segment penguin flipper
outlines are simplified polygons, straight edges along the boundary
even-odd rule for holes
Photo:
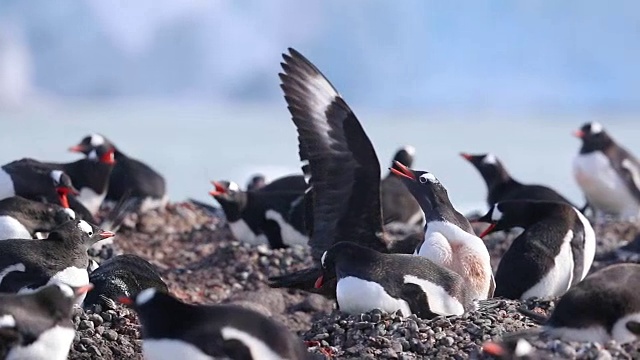
[[[407,302],[412,313],[420,318],[425,319],[431,319],[439,315],[430,310],[427,294],[424,291],[419,285],[411,283],[404,283],[401,289],[401,298]]]

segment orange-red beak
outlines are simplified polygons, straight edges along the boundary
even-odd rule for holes
[[[505,351],[503,347],[500,345],[496,343],[492,342],[487,342],[483,344],[482,348],[482,352],[486,354],[498,357],[503,356],[505,355]]]
[[[412,171],[407,167],[401,163],[397,161],[394,161],[394,165],[399,168],[398,169],[394,168],[393,167],[389,169],[392,173],[398,176],[407,178],[411,180],[416,181],[416,178]]]
[[[467,153],[460,153],[460,156],[469,161],[473,160],[472,159],[472,155]]]
[[[324,276],[322,275],[320,275],[317,279],[314,285],[315,288],[318,289],[322,287],[323,286]]]
[[[75,296],[79,296],[88,292],[94,288],[94,285],[90,283],[88,284],[75,289]]]
[[[128,297],[124,297],[118,297],[117,300],[118,302],[127,306],[131,306],[134,304],[134,300]]]
[[[99,234],[101,238],[101,239],[105,239],[110,238],[115,236],[115,233],[110,231],[103,231]]]
[[[215,189],[215,190],[210,191],[209,194],[213,196],[216,196],[221,195],[226,193],[226,190],[224,186],[218,182],[217,181],[213,181],[211,182]]]
[[[495,228],[497,224],[493,223],[489,225],[479,236],[481,239],[487,235]]]
[[[577,130],[573,132],[573,135],[578,138],[582,138],[586,135],[585,134],[582,130]]]
[[[68,149],[71,152],[84,152],[85,148],[81,145],[79,144],[74,146],[73,146]]]

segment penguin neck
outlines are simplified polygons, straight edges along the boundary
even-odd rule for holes
[[[614,142],[606,133],[604,139],[596,141],[583,141],[582,145],[580,149],[580,154],[587,154],[598,151],[607,152],[614,144]]]

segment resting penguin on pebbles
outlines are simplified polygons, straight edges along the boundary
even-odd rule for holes
[[[584,125],[573,134],[583,141],[578,155],[573,159],[573,167],[574,177],[587,198],[587,202],[592,206],[598,216],[609,215],[625,218],[637,217],[640,213],[640,162],[625,148],[617,144],[599,123],[593,122]]]
[[[375,150],[355,115],[329,82],[316,67],[295,50],[289,49],[291,55],[284,55],[282,85],[293,121],[297,128],[301,160],[308,163],[312,195],[313,232],[310,239],[311,252],[318,266],[272,279],[272,285],[308,289],[312,285],[320,293],[336,296],[339,307],[349,312],[360,312],[380,308],[385,311],[401,310],[406,314],[415,313],[427,317],[442,313],[463,313],[468,306],[470,298],[460,276],[423,258],[411,255],[391,254],[393,247],[383,230],[380,193],[380,167]]]
[[[479,236],[483,237],[491,232],[509,229],[513,227],[522,227],[524,231],[514,241],[501,260],[496,273],[496,287],[495,296],[513,299],[525,299],[533,297],[543,297],[560,296],[586,276],[594,260],[596,246],[595,233],[588,220],[576,209],[564,203],[533,201],[507,201],[497,203],[483,216],[478,221],[492,224]]]
[[[64,208],[59,205],[50,203],[43,203],[26,199],[18,196],[14,196],[6,199],[0,200],[0,240],[9,239],[32,239],[37,232],[49,232],[63,223],[75,219],[75,213],[72,209]]]
[[[63,283],[56,282],[29,294],[0,294],[0,358],[4,359],[25,360],[66,360],[75,334],[75,329],[72,321],[73,305],[77,300],[93,287],[89,284],[75,289]]]
[[[622,344],[640,340],[640,294],[638,290],[640,286],[640,264],[623,263],[609,266],[595,272],[573,287],[561,297],[549,318],[543,320],[539,314],[527,312],[535,320],[544,323],[543,332],[548,335],[568,341],[595,342],[603,344],[612,340]]]
[[[142,346],[145,359],[152,360],[211,360],[222,357],[241,360],[277,360],[282,359],[297,360],[310,359],[311,357],[301,340],[282,325],[252,310],[232,305],[219,305],[211,306],[186,304],[165,293],[152,289],[145,289],[134,298],[121,298],[120,302],[133,307],[139,316],[142,327]]]
[[[22,239],[12,239],[0,241],[0,292],[18,292],[31,291],[53,282],[58,281],[77,287],[89,284],[89,275],[87,269],[89,262],[87,251],[88,247],[99,240],[114,236],[113,232],[103,231],[83,220],[73,220],[65,223],[54,229],[46,239],[37,241]],[[84,295],[78,301],[84,300]]]
[[[436,264],[454,271],[463,277],[474,299],[483,300],[493,296],[495,285],[488,251],[482,240],[475,235],[468,220],[454,208],[449,199],[447,191],[441,183],[433,174],[422,171],[412,170],[399,163],[396,163],[397,169],[392,167],[392,171],[402,178],[409,190],[417,200],[425,215],[426,222],[424,240],[417,248],[415,254],[431,260]]]

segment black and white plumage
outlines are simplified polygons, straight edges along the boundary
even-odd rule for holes
[[[594,260],[596,245],[595,233],[589,221],[576,209],[566,203],[534,201],[506,201],[495,204],[479,221],[492,224],[480,237],[492,232],[509,229],[513,227],[520,227],[525,230],[515,239],[501,260],[496,273],[496,287],[495,296],[513,299],[525,299],[533,297],[543,297],[560,296],[573,286],[585,278]]]
[[[337,276],[336,298],[341,311],[354,314],[360,314],[377,308],[390,313],[400,310],[405,317],[414,314],[422,318],[431,318],[441,315],[458,315],[475,308],[470,292],[461,276],[445,267],[439,266],[424,257],[405,254],[384,254],[351,242],[344,241],[336,244],[324,253],[321,260],[323,275],[318,279],[316,286],[321,286],[325,276]]]
[[[168,288],[157,269],[147,261],[140,257],[132,254],[122,254],[105,261],[89,275],[89,281],[93,284],[94,288],[86,297],[83,304],[85,308],[95,304],[104,304],[113,305],[117,301],[119,297],[131,297],[148,288],[154,288],[160,291],[168,292]]]
[[[383,220],[385,224],[396,222],[405,223],[415,225],[424,225],[424,218],[423,213],[419,205],[403,183],[400,177],[390,171],[381,181],[381,193]],[[415,150],[412,146],[404,146],[397,151],[392,162],[391,167],[395,167],[396,161],[410,168],[414,160]]]
[[[298,360],[309,359],[310,355],[301,340],[282,325],[254,311],[234,305],[217,305],[211,306],[186,304],[165,293],[152,289],[146,289],[137,295],[135,299],[125,298],[119,299],[123,303],[132,306],[138,314],[142,325],[143,351],[145,359],[154,360],[184,359],[203,360],[211,360],[221,357],[246,360],[274,360],[281,359]]]
[[[400,177],[419,204],[424,214],[426,223],[424,239],[416,249],[415,254],[425,257],[440,266],[446,267],[462,276],[474,299],[483,300],[492,297],[495,285],[488,251],[482,240],[476,236],[468,220],[454,208],[449,199],[447,191],[440,181],[431,173],[409,169],[396,161],[396,167],[390,169]]]
[[[598,215],[610,215],[624,218],[637,217],[640,213],[640,162],[626,149],[614,141],[601,124],[594,122],[583,124],[583,126],[573,134],[582,140],[582,145],[579,152],[573,161],[573,171],[575,179],[585,195],[587,201],[594,209]]]
[[[262,174],[257,174],[252,176],[248,182],[246,187],[247,191],[251,191],[260,189],[266,185],[266,179],[264,175]]]
[[[91,289],[91,284],[77,288],[73,288],[63,283],[55,283],[28,294],[0,294],[0,359],[58,360],[66,360],[75,334],[75,329],[72,321],[73,305],[77,298],[82,296]]]
[[[514,200],[526,200],[557,201],[566,203],[574,206],[571,202],[554,190],[546,186],[533,184],[525,184],[513,179],[500,160],[495,155],[490,153],[482,154],[475,154],[461,153],[461,156],[467,160],[479,171],[485,182],[488,190],[487,201],[489,206],[501,201]]]
[[[126,196],[139,200],[139,211],[144,212],[152,209],[164,207],[168,201],[166,190],[165,180],[162,176],[149,166],[138,160],[130,157],[124,153],[103,135],[94,133],[83,138],[80,143],[68,149],[73,152],[78,152],[88,155],[98,147],[104,146],[115,151],[115,164],[110,177],[108,191],[105,198],[106,202],[116,203]]]
[[[242,191],[236,183],[228,181],[215,181],[211,183],[216,187],[210,193],[218,202],[225,213],[227,223],[232,233],[237,240],[253,244],[269,244],[271,248],[281,248],[296,245],[306,246],[308,238],[305,226],[304,188],[300,190],[279,190],[279,188],[272,188],[270,183],[261,189],[254,191]]]
[[[552,336],[559,337],[568,341],[583,341],[598,342],[603,344],[611,340],[621,343],[636,341],[640,338],[640,294],[637,290],[640,286],[640,264],[624,263],[609,266],[590,275],[573,287],[561,297],[544,327],[544,332]]]
[[[9,239],[31,239],[35,237],[36,232],[50,232],[56,227],[67,221],[75,219],[75,212],[71,209],[52,203],[44,203],[26,199],[18,196],[14,196],[0,200],[0,240]]]
[[[88,247],[100,240],[114,236],[113,232],[103,231],[83,220],[73,220],[62,224],[49,233],[47,238],[39,241],[20,239],[11,239],[0,241],[0,292],[18,292],[31,291],[55,281],[63,282],[71,286],[79,287],[89,284],[89,275],[87,269],[89,265],[89,258],[87,254]]]

